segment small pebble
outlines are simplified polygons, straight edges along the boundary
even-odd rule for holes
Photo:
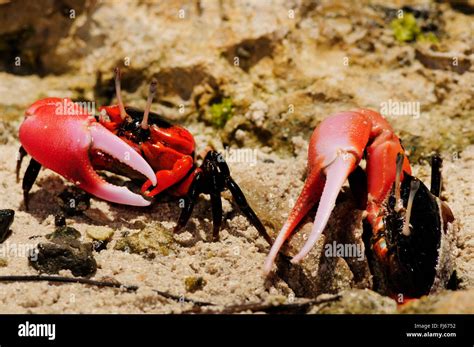
[[[86,233],[89,237],[95,240],[101,241],[105,241],[110,240],[114,233],[115,232],[111,229],[107,227],[101,226],[95,226],[87,228]]]
[[[58,227],[62,227],[66,226],[66,219],[64,215],[60,213],[60,214],[55,215],[55,226]]]

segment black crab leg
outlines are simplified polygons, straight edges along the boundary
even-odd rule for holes
[[[210,180],[211,186],[210,193],[212,210],[213,226],[213,237],[214,241],[217,241],[219,237],[219,231],[222,224],[222,209],[221,192],[219,188],[218,176],[219,174],[218,169],[212,162],[211,167],[211,175]]]
[[[179,232],[187,223],[193,211],[195,202],[201,192],[200,188],[200,184],[202,180],[202,172],[196,173],[196,175],[190,187],[187,195],[184,199],[184,204],[176,226],[174,229],[174,232]]]
[[[212,152],[215,161],[219,168],[224,178],[224,184],[226,188],[230,191],[233,197],[235,202],[241,211],[246,217],[249,221],[257,230],[260,234],[268,242],[269,246],[273,244],[273,241],[266,231],[265,227],[263,225],[258,217],[249,205],[246,199],[244,194],[240,188],[230,175],[230,171],[227,164],[220,154],[216,152]]]
[[[19,181],[19,175],[23,159],[27,154],[26,150],[21,146],[20,146],[17,159],[16,168],[16,178],[17,184]]]
[[[442,175],[441,171],[442,167],[442,158],[438,155],[433,155],[431,159],[431,185],[430,189],[431,193],[437,197],[440,197],[442,186]]]
[[[28,210],[29,200],[29,193],[38,175],[42,165],[32,158],[30,161],[24,176],[22,184],[23,193],[25,209]]]
[[[237,205],[241,211],[246,217],[249,221],[257,230],[260,234],[268,242],[269,246],[273,244],[273,241],[266,231],[265,227],[263,225],[258,217],[249,205],[243,193],[240,188],[234,180],[230,176],[226,178],[225,184],[231,193]]]
[[[218,239],[220,228],[222,224],[222,209],[221,192],[227,188],[231,193],[235,202],[241,211],[249,221],[271,246],[273,241],[267,233],[265,228],[255,213],[249,205],[242,191],[235,181],[231,178],[229,169],[221,154],[215,151],[208,151],[201,166],[202,171],[197,174],[193,182],[185,199],[185,204],[182,211],[175,229],[176,232],[183,228],[189,219],[193,209],[195,201],[201,192],[209,193],[211,198],[213,225],[213,236],[214,240]]]

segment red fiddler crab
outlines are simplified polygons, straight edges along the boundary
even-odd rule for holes
[[[363,109],[352,112],[343,112],[335,114],[322,121],[312,134],[308,151],[308,175],[302,191],[286,222],[275,241],[264,266],[267,275],[281,247],[303,218],[315,204],[319,203],[312,230],[304,246],[291,261],[298,264],[317,242],[327,223],[344,182],[348,179],[352,192],[360,201],[366,216],[364,232],[367,258],[378,289],[394,297],[416,298],[446,286],[452,271],[452,261],[449,243],[452,232],[451,224],[455,218],[446,203],[439,199],[441,188],[441,157],[433,156],[432,163],[431,191],[420,181],[411,175],[411,168],[400,141],[387,121],[377,112]],[[364,156],[366,160],[366,172],[358,165]]]
[[[213,235],[216,240],[222,221],[221,192],[228,189],[242,212],[250,222],[269,243],[271,241],[262,223],[248,204],[242,191],[230,175],[229,169],[222,155],[212,150],[207,152],[200,167],[196,165],[194,137],[185,128],[173,124],[158,114],[151,112],[151,106],[156,90],[156,79],[151,82],[145,110],[124,106],[121,97],[120,70],[115,68],[115,85],[118,105],[99,107],[100,115],[98,119],[67,98],[48,98],[37,101],[28,108],[19,131],[21,145],[17,165],[17,180],[23,158],[27,153],[32,157],[23,179],[24,207],[28,209],[28,194],[42,166],[50,169],[64,177],[92,195],[110,202],[135,206],[147,206],[151,204],[151,198],[163,192],[179,197],[184,197],[184,205],[175,229],[177,231],[185,226],[191,215],[195,201],[201,193],[210,194],[213,220]],[[134,193],[126,188],[117,186],[107,182],[98,175],[96,170],[105,170],[143,181],[141,189],[142,195]]]

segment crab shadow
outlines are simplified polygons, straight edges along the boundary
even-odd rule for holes
[[[352,279],[346,279],[344,285],[353,288],[372,288],[372,282],[367,259],[351,256],[326,256],[326,248],[334,243],[339,244],[361,245],[362,241],[358,231],[362,226],[361,216],[362,211],[357,210],[351,193],[343,189],[339,196],[334,210],[324,231],[325,241],[318,256],[319,261],[316,269],[304,262],[300,264],[294,264],[290,262],[291,256],[281,252],[276,262],[278,270],[274,279],[280,278],[287,283],[297,296],[312,298],[324,293],[334,294],[343,289],[338,283],[333,281],[336,273],[340,278],[349,270],[352,274]],[[313,220],[317,208],[313,208],[301,223],[299,228]]]
[[[91,207],[85,213],[66,217],[68,222],[72,222],[97,226],[107,226],[117,230],[141,230],[146,225],[151,225],[155,223],[167,222],[177,223],[181,211],[179,204],[179,199],[164,195],[156,198],[150,206],[144,207],[138,207],[109,203],[105,209],[98,207]],[[27,211],[24,202],[20,203],[19,209],[28,213],[32,216],[42,225],[46,219],[61,213],[59,194],[65,190],[70,185],[56,175],[49,175],[38,180],[36,185],[40,188],[29,194],[29,207]],[[212,242],[212,225],[210,211],[210,202],[201,195],[195,205],[192,216],[184,228],[180,230],[177,235],[189,232],[193,237],[178,242],[185,247],[191,247],[200,241]],[[198,218],[198,225],[193,219]]]
[[[57,176],[51,175],[37,180],[38,190],[29,193],[29,199],[28,210],[23,200],[20,204],[19,210],[25,211],[35,218],[39,223],[43,223],[50,215],[54,215],[60,212],[59,204],[57,199],[60,192],[64,190],[66,187],[63,180]]]

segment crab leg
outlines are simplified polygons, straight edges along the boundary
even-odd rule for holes
[[[316,129],[311,137],[308,154],[308,178],[296,203],[274,244],[266,260],[263,271],[268,274],[281,247],[308,211],[319,201],[318,208],[312,230],[306,243],[297,255],[292,260],[293,264],[301,261],[316,243],[324,229],[335,205],[336,198],[345,181],[350,174],[358,165],[363,155],[369,140],[373,140],[371,145],[367,149],[367,172],[369,200],[368,198],[369,223],[377,223],[378,207],[392,185],[396,175],[396,156],[403,150],[389,125],[378,113],[367,110],[359,110],[355,112],[345,112],[336,114],[324,120]],[[405,157],[404,170],[410,172],[409,164]],[[376,169],[385,173],[382,177],[376,174]]]

